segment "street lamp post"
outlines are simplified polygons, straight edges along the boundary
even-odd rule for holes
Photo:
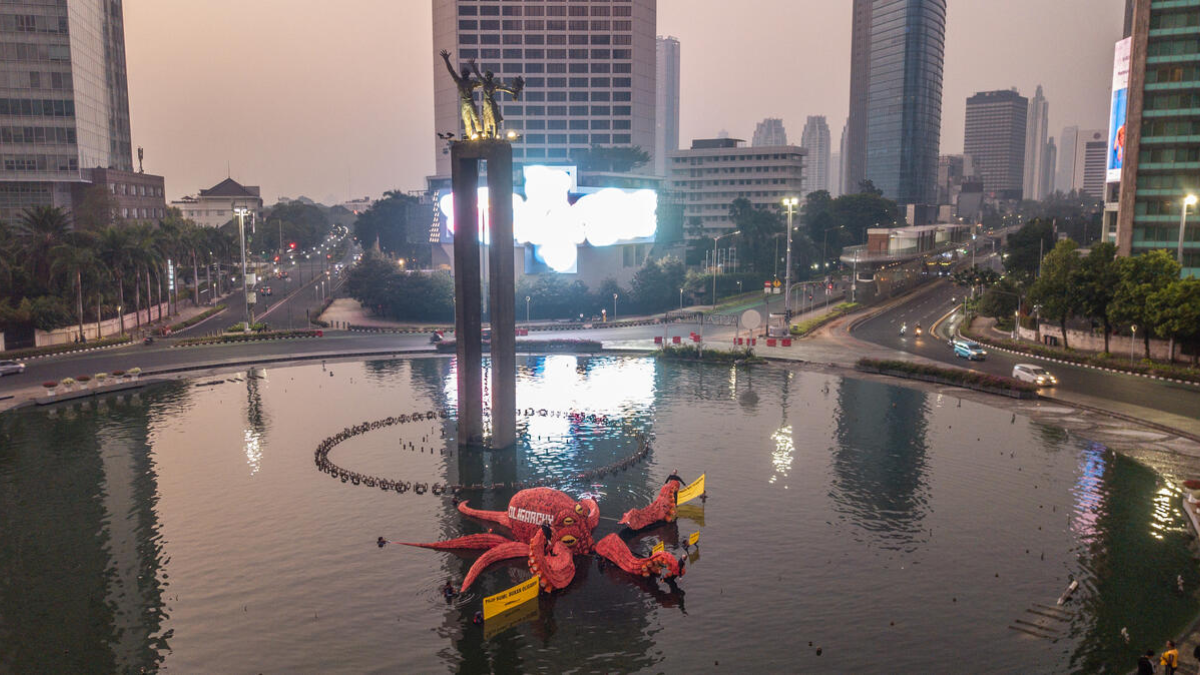
[[[684,289],[680,287],[679,292],[679,307],[681,311],[683,308],[683,297]]]
[[[713,291],[713,307],[715,310],[716,304],[717,269],[718,270],[716,263],[717,255],[717,247],[719,240],[724,237],[740,234],[740,230],[735,230],[735,231],[714,236],[714,243],[712,263]]]
[[[792,254],[793,220],[796,207],[799,203],[799,199],[795,197],[785,197],[782,203],[786,210],[787,218],[787,223],[785,277],[785,288],[790,290],[791,286],[790,282],[792,270]],[[791,314],[791,301],[790,292],[785,297],[785,316],[790,318]]]
[[[1138,328],[1136,324],[1131,325],[1131,337],[1130,360],[1131,366],[1134,362],[1134,353],[1136,342],[1136,333]]]
[[[617,313],[617,306],[618,294],[613,292],[614,311],[612,317],[615,322]]]
[[[530,320],[530,308],[531,296],[527,295],[525,299],[526,300],[527,310],[526,315],[527,313],[526,320],[528,324]]]
[[[246,207],[238,207],[234,209],[239,221],[239,236],[241,252],[241,258],[243,285],[243,292],[245,304],[245,315],[244,332],[249,333],[253,319],[250,308],[246,257],[246,253],[244,229],[244,220],[249,211]]]
[[[1186,220],[1188,207],[1196,204],[1199,198],[1194,194],[1188,194],[1183,201],[1183,205],[1181,211],[1181,216],[1178,240],[1177,259],[1182,267],[1183,262],[1183,250],[1185,235]]]

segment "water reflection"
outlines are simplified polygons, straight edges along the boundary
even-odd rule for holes
[[[248,428],[244,429],[243,449],[251,475],[257,474],[261,467],[263,438],[270,421],[264,409],[260,387],[265,385],[265,370],[255,369],[249,373],[246,379],[247,395],[247,407],[246,412]],[[264,383],[260,386],[260,380]]]
[[[838,383],[836,423],[836,444],[833,449],[833,465],[834,479],[831,491],[837,510],[850,522],[885,548],[909,548],[919,537],[929,498],[926,434],[928,408],[927,395],[920,390],[891,386],[881,386],[851,378],[844,378]]]

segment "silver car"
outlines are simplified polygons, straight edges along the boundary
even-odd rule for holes
[[[1057,378],[1053,375],[1039,366],[1032,364],[1018,364],[1014,366],[1012,377],[1018,380],[1033,383],[1040,386],[1055,386],[1058,382]]]
[[[23,373],[26,367],[24,363],[11,360],[0,361],[0,376],[6,375]]]

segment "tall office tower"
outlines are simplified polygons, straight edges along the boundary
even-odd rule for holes
[[[73,193],[90,182],[93,168],[132,171],[132,159],[122,6],[121,0],[5,0],[0,18],[0,45],[4,48],[0,65],[0,145],[4,159],[0,169],[0,222],[11,222],[26,208],[45,205],[71,209]]]
[[[871,19],[870,76],[868,100],[866,177],[889,198],[903,205],[932,205],[936,199],[936,178],[939,153],[946,4],[946,0],[874,0]]]
[[[1120,255],[1131,255],[1154,249],[1167,249],[1174,253],[1179,249],[1181,219],[1187,194],[1197,194],[1196,158],[1200,155],[1200,142],[1194,132],[1200,125],[1197,100],[1200,100],[1200,69],[1196,69],[1196,43],[1195,26],[1200,25],[1200,4],[1157,0],[1135,0],[1125,85],[1113,92],[1114,117],[1119,117],[1120,104],[1125,102],[1125,118],[1105,137],[1107,166],[1120,173],[1120,190],[1116,229],[1116,242]],[[1183,276],[1200,277],[1200,218],[1193,207],[1188,214],[1182,238]],[[1114,87],[1119,84],[1123,49],[1116,50]]]
[[[1194,132],[1200,125],[1196,101],[1200,100],[1200,70],[1195,67],[1196,49],[1195,25],[1200,24],[1200,6],[1192,2],[1175,2],[1160,0],[1134,0],[1132,37],[1126,47],[1129,51],[1126,77],[1122,78],[1122,43],[1115,51],[1112,118],[1120,118],[1121,103],[1126,104],[1126,114],[1105,137],[1106,165],[1121,176],[1121,194],[1117,209],[1116,230],[1117,252],[1124,256],[1163,248],[1174,253],[1180,249],[1180,220],[1188,193],[1198,193],[1195,164],[1200,148]],[[1191,209],[1183,234],[1183,276],[1200,276],[1200,218]]]
[[[840,195],[852,192],[846,178],[846,169],[848,158],[848,132],[849,126],[848,120],[843,126],[840,142],[839,151],[839,160],[836,174],[837,188],[837,194]]]
[[[1068,193],[1073,189],[1077,140],[1079,135],[1079,126],[1067,126],[1061,132],[1058,147],[1057,165],[1055,171],[1054,189],[1059,192]]]
[[[757,125],[751,141],[751,146],[782,146],[787,145],[787,136],[785,128],[781,119],[777,118],[766,118]]]
[[[680,65],[680,45],[677,38],[659,36],[656,40],[656,111],[654,162],[656,175],[665,175],[669,153],[679,148]]]
[[[1022,180],[1025,160],[1028,100],[1013,89],[977,93],[967,99],[964,139],[964,153],[972,158],[975,173],[982,179],[984,192],[999,200],[1019,200],[1023,197]]]
[[[1106,162],[1108,149],[1107,136],[1103,130],[1087,131],[1081,138],[1080,151],[1077,157],[1079,180],[1077,189],[1098,200],[1103,200],[1106,181]]]
[[[828,174],[829,185],[828,190],[831,198],[836,198],[841,196],[841,153],[831,153],[830,158]]]
[[[842,180],[844,193],[857,193],[860,182],[866,178],[868,101],[871,65],[871,32],[873,0],[853,0],[852,11],[852,35],[850,63],[849,113],[844,132],[844,147],[841,153],[843,159]]]
[[[465,68],[469,59],[476,58],[482,70],[489,70],[506,79],[524,76],[525,88],[520,101],[503,100],[504,128],[522,134],[513,147],[514,163],[569,163],[572,153],[593,146],[639,147],[652,155],[655,149],[656,51],[656,0],[576,0],[569,2],[474,0],[432,0],[432,15],[435,131],[461,133],[458,92],[438,52],[444,49],[452,52],[452,65]],[[438,175],[450,175],[450,159],[444,142],[434,138]],[[635,171],[652,174],[655,167],[653,160]]]
[[[1044,97],[1042,87],[1038,85],[1035,95],[1029,102],[1026,140],[1025,145],[1025,161],[1022,185],[1025,199],[1038,200],[1042,199],[1041,188],[1042,166],[1047,137],[1048,103]]]
[[[831,144],[829,128],[824,116],[808,116],[801,136],[801,147],[806,150],[809,162],[804,191],[808,193],[820,190],[829,190]]]
[[[1054,193],[1054,183],[1057,160],[1057,150],[1054,138],[1050,137],[1044,147],[1040,181],[1040,192],[1043,199]]]

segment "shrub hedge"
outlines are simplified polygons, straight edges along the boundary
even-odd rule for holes
[[[105,338],[101,340],[84,343],[69,343],[57,345],[4,351],[0,353],[0,358],[9,359],[17,359],[66,353],[86,349],[91,349],[129,343],[132,339],[128,336],[121,337]]]
[[[898,360],[889,360],[862,358],[857,362],[857,368],[861,370],[901,376],[909,376],[915,379],[931,379],[939,382],[989,391],[1000,390],[1013,391],[1036,396],[1038,386],[1011,378],[957,368],[943,367]]]

